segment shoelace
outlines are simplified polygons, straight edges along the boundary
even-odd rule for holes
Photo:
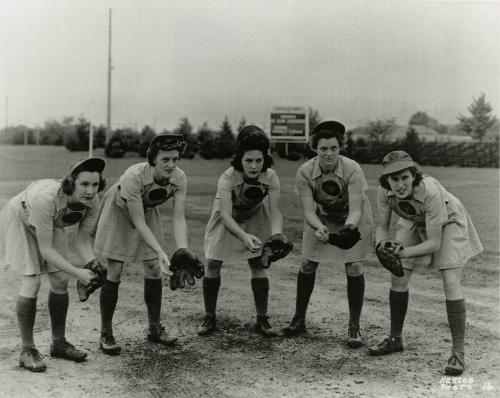
[[[40,361],[45,357],[34,347],[33,347],[29,349],[30,354],[32,355],[35,360],[36,361]]]
[[[115,345],[116,343],[114,336],[110,335],[106,335],[104,336],[105,344],[110,345]]]

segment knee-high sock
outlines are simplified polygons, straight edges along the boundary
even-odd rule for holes
[[[36,307],[37,297],[31,298],[18,295],[16,302],[16,308],[17,318],[21,336],[22,344],[23,347],[34,347],[33,331],[36,313]]]
[[[391,328],[390,335],[393,337],[400,337],[402,333],[405,316],[407,311],[408,305],[409,292],[395,292],[391,288],[389,298],[390,304],[391,324]]]
[[[347,275],[347,293],[349,309],[349,324],[359,327],[359,323],[360,315],[362,310],[364,297],[365,287],[365,282],[364,275],[357,276],[355,277]]]
[[[305,318],[306,313],[311,295],[314,287],[315,282],[316,272],[306,274],[299,271],[297,278],[296,308],[295,315],[299,317]]]
[[[449,325],[452,337],[452,353],[460,353],[463,358],[464,352],[464,345],[466,322],[466,313],[465,302],[464,298],[459,300],[454,300],[450,301],[446,300],[446,307]]]
[[[100,301],[101,323],[101,335],[113,335],[112,323],[113,317],[117,302],[118,298],[118,291],[120,282],[114,282],[107,279],[105,283],[102,287],[100,293]]]
[[[59,294],[49,291],[48,305],[49,313],[51,321],[52,339],[55,342],[59,342],[65,340],[65,331],[66,321],[69,304],[69,297],[67,292],[63,294]]]
[[[148,317],[148,321],[150,328],[156,326],[160,324],[162,292],[162,279],[150,279],[144,278],[144,299],[147,307]]]
[[[255,304],[257,316],[267,316],[268,304],[269,280],[268,278],[251,278],[251,284],[254,297]]]
[[[215,315],[219,289],[221,282],[221,278],[219,277],[213,278],[203,277],[203,291],[205,310],[207,315]]]

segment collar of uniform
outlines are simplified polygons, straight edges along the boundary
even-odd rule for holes
[[[56,211],[59,211],[68,207],[68,195],[63,192],[61,187],[57,192],[56,201]],[[90,206],[84,205],[89,208],[94,208],[96,205],[96,203],[98,195],[96,195]]]
[[[414,186],[413,192],[411,197],[418,201],[423,203],[425,199],[425,186],[422,180],[415,188]],[[395,196],[395,193],[390,190],[388,192],[388,196]]]
[[[233,168],[235,179],[235,185],[240,185],[244,183],[243,173]],[[257,181],[261,183],[266,185],[270,185],[270,183],[267,171],[259,174]]]
[[[314,158],[312,174],[312,179],[316,179],[320,177],[323,173],[319,164],[319,159],[320,158],[316,157]],[[343,168],[342,159],[340,155],[339,155],[337,164],[336,165],[334,170],[334,174],[342,178],[343,176]]]

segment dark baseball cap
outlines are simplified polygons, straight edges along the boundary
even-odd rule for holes
[[[417,165],[408,153],[402,150],[395,150],[397,151],[392,151],[385,155],[382,161],[383,170],[381,175],[386,175],[395,173]]]
[[[183,153],[186,147],[186,143],[182,134],[159,134],[154,137],[149,145],[150,149],[152,145],[158,145],[160,149],[165,150],[171,150],[176,149]]]
[[[311,136],[317,133],[318,131],[323,130],[328,130],[336,132],[345,133],[346,129],[344,125],[341,123],[337,121],[333,120],[324,120],[326,121],[322,121],[315,125],[310,134]]]
[[[102,173],[105,167],[105,162],[102,158],[92,157],[91,158],[83,159],[76,162],[71,165],[70,170],[70,174],[72,174],[77,170],[80,172],[85,171]]]

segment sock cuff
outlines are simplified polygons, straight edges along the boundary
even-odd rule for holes
[[[401,298],[407,298],[409,295],[409,290],[405,291],[406,292],[401,292],[395,291],[391,289],[390,290],[390,298],[396,298],[394,299]]]
[[[220,277],[212,278],[204,277],[203,280],[203,287],[208,288],[217,288],[219,287],[221,283],[221,279]]]
[[[103,286],[102,285],[102,289],[118,289],[119,285],[120,285],[120,281],[118,282],[111,281],[108,279],[107,278]]]
[[[364,274],[363,274],[356,276],[351,276],[346,274],[348,283],[349,282],[360,282],[364,280]]]
[[[20,303],[32,304],[36,304],[37,300],[37,297],[32,297],[34,298],[29,297],[25,297],[25,296],[18,295],[17,297],[17,301]]]
[[[68,292],[62,293],[56,293],[49,289],[49,296],[51,299],[52,300],[61,301],[65,301],[70,298]]]
[[[316,276],[316,271],[311,273],[303,273],[303,272],[299,270],[298,275],[298,279],[306,281],[314,281]]]
[[[461,299],[459,300],[446,300],[446,309],[448,313],[458,313],[465,312],[465,299]]]
[[[269,279],[267,278],[252,278],[251,281],[252,290],[262,290],[269,289]]]

